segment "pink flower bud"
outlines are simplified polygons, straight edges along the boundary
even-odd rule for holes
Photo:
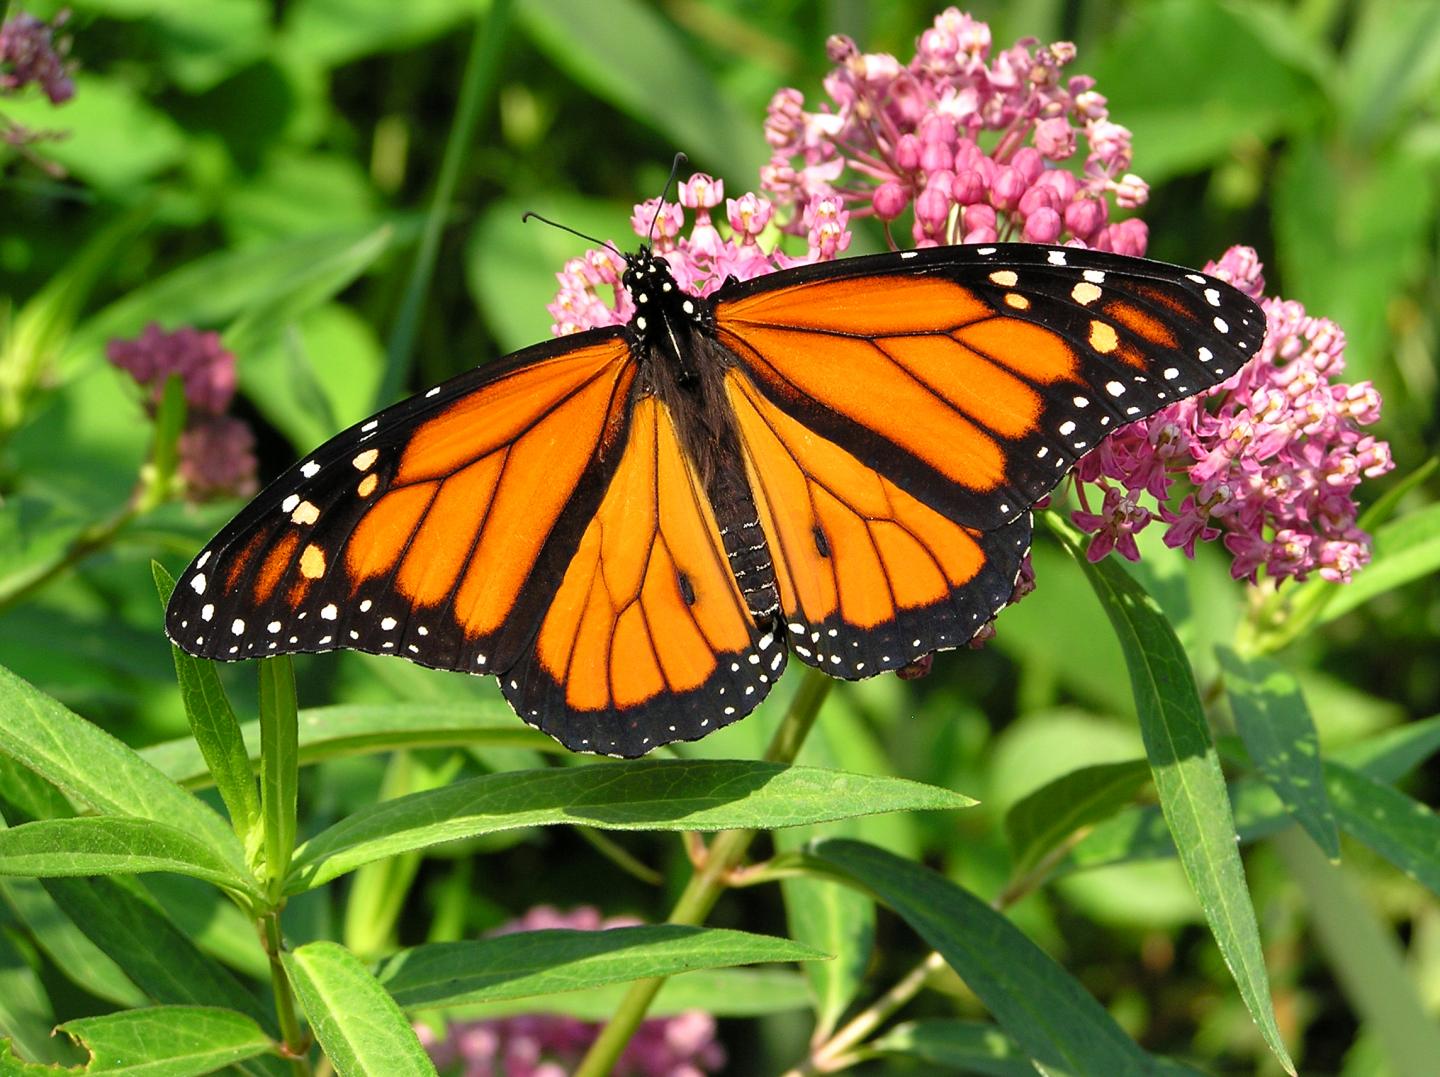
[[[921,154],[921,142],[914,134],[907,133],[902,135],[897,139],[893,155],[895,164],[898,169],[905,172],[912,172],[920,168]]]
[[[964,206],[987,201],[988,191],[982,175],[977,170],[967,169],[956,174],[951,186],[951,194],[957,204]]]
[[[1066,205],[1064,212],[1065,226],[1071,233],[1088,244],[1094,245],[1106,222],[1107,212],[1106,204],[1102,199],[1090,197],[1082,197]]]
[[[991,188],[991,203],[996,209],[1008,211],[1018,208],[1019,200],[1028,188],[1029,184],[1017,170],[1010,166],[1001,166],[998,170]]]
[[[908,196],[904,188],[896,181],[886,181],[879,186],[872,197],[872,206],[877,217],[883,221],[892,221],[902,213],[908,204]]]
[[[1054,243],[1059,238],[1063,223],[1059,213],[1052,208],[1042,207],[1026,218],[1023,233],[1024,241],[1034,243]]]
[[[1014,155],[1011,161],[1011,166],[1024,180],[1027,185],[1034,184],[1045,170],[1044,161],[1040,152],[1032,147],[1026,146],[1018,150]]]
[[[936,235],[942,231],[947,222],[951,204],[949,192],[939,184],[930,184],[922,191],[915,201],[915,214],[917,222],[931,235]]]

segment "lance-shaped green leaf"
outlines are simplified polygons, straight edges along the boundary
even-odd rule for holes
[[[1264,658],[1244,658],[1227,647],[1218,647],[1217,651],[1235,721],[1251,760],[1293,816],[1332,861],[1340,857],[1339,837],[1333,812],[1325,790],[1318,734],[1296,679],[1279,664]]]
[[[85,817],[36,821],[0,831],[0,874],[33,877],[64,877],[164,871],[193,876],[238,893],[259,897],[254,878],[235,869],[228,859],[216,853],[206,841],[176,827],[146,819],[110,816]]]
[[[0,880],[0,899],[9,904],[21,924],[40,950],[49,956],[54,967],[59,973],[97,997],[127,1008],[145,1005],[145,997],[111,960],[82,933],[56,905],[38,880],[17,878]]]
[[[285,968],[313,1031],[326,1056],[341,1077],[434,1075],[435,1068],[398,1005],[354,955],[338,944],[322,940],[282,955]]]
[[[385,752],[393,749],[468,745],[562,751],[557,741],[518,721],[509,706],[499,699],[458,703],[403,703],[334,705],[299,710],[299,765],[304,766],[343,755]],[[210,780],[205,761],[193,737],[184,737],[143,748],[140,755],[171,778],[189,788],[203,787]],[[260,751],[260,725],[256,720],[239,726],[248,760],[258,760]]]
[[[810,1009],[811,999],[805,978],[794,971],[778,968],[729,968],[686,972],[667,979],[647,1012],[649,1017],[670,1016],[699,1008],[716,1017],[770,1017],[780,1013]],[[555,994],[447,1007],[447,1015],[457,1020],[503,1017],[518,1014],[554,1014],[592,1021],[608,1021],[630,987],[620,983]]]
[[[192,735],[187,740],[201,756],[229,812],[233,827],[244,842],[254,830],[260,817],[259,797],[238,721],[221,684],[214,663],[192,657],[173,644],[171,648],[182,698]],[[163,604],[168,602],[175,585],[174,580],[160,564],[152,561],[152,571]]]
[[[403,951],[382,962],[377,977],[402,1008],[427,1008],[558,993],[655,976],[669,976],[702,968],[718,968],[769,962],[818,960],[829,955],[790,940],[725,929],[657,925],[614,928],[602,931],[546,930],[516,933],[475,941],[431,944]]]
[[[1381,782],[1396,782],[1440,750],[1440,715],[1417,721],[1413,721],[1336,748],[1328,753],[1331,761],[1345,765]]]
[[[1035,866],[1045,855],[1078,830],[1109,818],[1132,801],[1150,779],[1150,770],[1145,762],[1137,760],[1083,767],[1065,774],[1041,787],[1014,804],[1006,815],[1005,827],[1015,860],[1015,874],[1020,874]]]
[[[1325,763],[1325,779],[1341,825],[1345,830],[1377,852],[1406,874],[1440,895],[1440,817],[1429,807],[1392,787],[1339,764]]]
[[[436,790],[409,795],[359,810],[305,843],[296,853],[288,893],[321,884],[374,859],[451,840],[525,826],[579,824],[605,829],[692,830],[767,829],[890,811],[954,809],[970,806],[975,801],[951,791],[904,780],[761,762],[650,760],[487,775]]]
[[[1271,1051],[1289,1074],[1295,1071],[1276,1024],[1255,915],[1249,896],[1225,781],[1201,705],[1190,664],[1174,632],[1152,599],[1113,559],[1090,563],[1070,526],[1051,519],[1051,525],[1085,572],[1116,632],[1126,660],[1141,730],[1161,806],[1183,867],[1240,993]]]
[[[1075,1074],[1145,1073],[1150,1059],[1075,979],[1008,920],[982,900],[933,871],[874,846],[838,838],[816,844],[813,855],[866,887],[895,911],[931,947],[937,951],[975,993],[1003,1029],[1037,1064]]]
[[[224,1067],[272,1051],[273,1043],[253,1020],[235,1011],[212,1007],[160,1006],[74,1020],[57,1026],[88,1050],[92,1057],[85,1074],[143,1075],[147,1077],[188,1077],[212,1073]]]
[[[183,829],[210,843],[241,874],[246,869],[243,851],[231,828],[212,810],[141,759],[132,749],[0,666],[0,708],[7,717],[0,724],[0,750],[74,798],[104,813],[150,819]]]
[[[161,1003],[223,1007],[245,1013],[275,1036],[274,1017],[260,999],[218,963],[201,953],[190,939],[173,924],[134,879],[118,878],[54,878],[45,880],[44,887],[67,916],[152,1000]]]

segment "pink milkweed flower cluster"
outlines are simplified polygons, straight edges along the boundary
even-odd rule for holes
[[[1256,358],[1208,393],[1175,403],[1143,421],[1119,429],[1079,462],[1076,473],[1085,509],[1072,515],[1075,522],[1092,535],[1087,556],[1096,561],[1113,550],[1133,561],[1139,557],[1134,536],[1155,519],[1166,523],[1164,541],[1193,557],[1196,541],[1220,538],[1232,556],[1231,575],[1254,581],[1262,568],[1271,579],[1304,579],[1312,573],[1332,582],[1344,582],[1369,560],[1369,538],[1357,525],[1356,488],[1362,479],[1381,476],[1394,467],[1388,444],[1363,431],[1380,417],[1381,397],[1370,382],[1343,383],[1345,336],[1333,322],[1309,315],[1299,302],[1263,297],[1262,266],[1253,250],[1237,246],[1205,268],[1260,301],[1267,316],[1267,338]],[[1176,482],[1188,484],[1175,504]],[[1088,505],[1098,491],[1100,505]]]
[[[807,202],[800,217],[808,243],[806,254],[790,256],[772,245],[767,252],[759,240],[770,226],[776,209],[770,200],[749,192],[736,199],[725,199],[723,181],[698,172],[679,185],[677,202],[655,199],[636,205],[630,222],[637,236],[650,241],[653,251],[664,256],[679,287],[703,297],[718,289],[730,276],[744,281],[784,268],[834,258],[850,246],[849,214],[838,197],[824,194]],[[583,257],[569,260],[557,275],[560,290],[546,309],[553,316],[552,333],[561,336],[587,329],[627,323],[635,314],[633,302],[621,283],[625,267],[622,255],[612,246],[588,250]],[[728,235],[722,235],[711,214],[724,202]],[[689,233],[685,232],[686,209],[694,214]]]
[[[69,46],[68,38],[56,39],[55,32],[66,20],[68,13],[62,10],[50,24],[23,12],[6,20],[0,28],[0,94],[14,94],[30,84],[38,84],[52,104],[60,105],[74,96],[75,89],[71,76],[73,65],[65,59]]]
[[[781,89],[772,100],[764,131],[773,156],[762,172],[762,187],[783,204],[805,204],[819,195],[836,195],[855,216],[874,215],[889,226],[909,208],[912,212],[911,236],[915,246],[1014,239],[1042,243],[1076,241],[1085,246],[1132,255],[1143,255],[1149,234],[1137,218],[1111,223],[1108,196],[1124,209],[1145,204],[1149,186],[1131,171],[1131,132],[1109,118],[1105,97],[1095,90],[1093,78],[1062,74],[1077,52],[1070,42],[1040,45],[1032,38],[995,53],[988,25],[950,7],[919,37],[914,57],[907,64],[886,53],[862,53],[848,37],[831,37],[826,50],[837,66],[823,81],[830,101],[809,112],[799,90]],[[1078,173],[1055,165],[1074,159],[1082,143],[1085,151]]]
[[[107,358],[146,390],[146,409],[153,414],[172,375],[181,379],[187,406],[187,424],[180,436],[178,469],[188,496],[197,501],[224,495],[249,496],[258,490],[254,434],[243,420],[226,414],[237,388],[235,356],[223,347],[218,334],[185,327],[167,333],[157,323],[150,323],[136,340],[111,340],[106,347]]]
[[[421,1024],[416,1031],[438,1069],[468,1077],[566,1077],[599,1035],[599,1024],[557,1015],[527,1015],[451,1023],[442,1038]],[[618,1077],[703,1077],[724,1067],[726,1055],[715,1038],[715,1020],[703,1011],[690,1011],[667,1018],[654,1018],[643,1022],[611,1071]],[[590,931],[637,924],[636,920],[621,917],[604,918],[592,907],[580,907],[568,913],[540,905],[494,932],[500,934],[558,928]]]

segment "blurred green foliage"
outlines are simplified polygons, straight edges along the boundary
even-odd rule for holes
[[[0,115],[59,138],[0,153],[0,664],[136,748],[188,735],[148,561],[178,569],[237,506],[168,504],[131,516],[155,437],[134,385],[104,361],[104,343],[156,323],[216,329],[238,355],[243,415],[259,429],[263,477],[375,408],[388,383],[414,390],[546,336],[555,272],[579,242],[518,218],[530,208],[628,248],[629,206],[657,192],[676,149],[738,193],[758,187],[765,103],[783,85],[819,99],[828,33],[848,32],[867,50],[905,54],[936,12],[929,4],[729,0],[522,0],[502,27],[486,0],[70,0],[76,97],[58,109],[36,94],[0,99]],[[1073,40],[1116,120],[1135,132],[1135,171],[1155,185],[1146,214],[1154,256],[1197,266],[1235,241],[1255,245],[1266,264],[1268,287],[1347,329],[1349,376],[1379,385],[1400,482],[1438,452],[1440,372],[1440,5],[1422,0],[1022,2],[973,4],[1002,45],[1024,36]],[[1278,1072],[1225,970],[1168,838],[1143,842],[1156,813],[1121,766],[1144,757],[1123,651],[1083,573],[1055,542],[1036,547],[1037,592],[1001,618],[995,645],[937,660],[932,677],[911,686],[887,677],[830,696],[803,761],[932,783],[982,800],[966,813],[870,816],[842,832],[927,864],[988,900],[1012,867],[1005,823],[1042,830],[1045,785],[1081,769],[1106,819],[1009,918],[1086,986],[1141,1045],[1216,1072]],[[1338,868],[1297,842],[1292,828],[1282,842],[1247,845],[1246,859],[1282,1035],[1303,1072],[1362,1076],[1435,1072],[1433,1021],[1440,1008],[1440,911],[1433,892],[1434,850],[1368,848],[1345,838]],[[1286,698],[1301,698],[1347,797],[1394,783],[1420,805],[1440,802],[1437,741],[1418,720],[1440,712],[1440,528],[1433,475],[1387,506],[1372,585],[1285,649]],[[342,938],[366,960],[403,945],[471,937],[540,902],[665,918],[687,865],[673,837],[625,834],[616,840],[668,880],[658,888],[622,872],[571,829],[495,832],[361,868],[348,888],[303,894],[284,913],[291,942]],[[71,927],[39,932],[24,880],[0,880],[0,1028],[31,1059],[75,1061],[39,1029],[135,1003],[136,987]],[[377,800],[542,761],[524,736],[386,757],[351,743],[301,773],[301,838]],[[1255,601],[1209,549],[1192,565],[1153,542],[1136,574],[1174,626],[1204,692],[1219,675],[1213,645],[1231,640]],[[491,683],[348,653],[296,660],[301,704],[501,707]],[[265,973],[250,926],[212,893],[162,874],[125,893],[243,978]],[[793,993],[766,1015],[724,1024],[734,1073],[775,1073],[794,1063],[810,1027]],[[810,971],[825,1022],[905,972],[925,950],[890,918],[871,969]],[[785,704],[783,689],[761,713],[681,752],[697,758],[757,759]],[[727,897],[714,922],[785,935],[780,904],[759,888]],[[985,1016],[971,985],[939,975],[907,1017]],[[451,194],[433,202],[467,69],[478,97],[475,129],[458,147]],[[960,1047],[919,1027],[887,1037],[883,1057],[939,1060]],[[1232,785],[1247,840],[1285,823],[1279,807]],[[250,669],[224,667],[219,674],[243,718],[255,715],[257,691]],[[1366,761],[1413,729],[1404,765],[1375,773]],[[439,225],[432,277],[423,278],[427,213]],[[1222,747],[1232,768],[1249,765],[1250,736]],[[1347,921],[1380,941],[1371,947],[1342,946]],[[924,1072],[925,1063],[870,1061],[871,1072]],[[413,338],[396,329],[420,279]],[[14,808],[22,778],[7,768],[0,794]],[[62,5],[38,0],[18,7],[48,17]]]

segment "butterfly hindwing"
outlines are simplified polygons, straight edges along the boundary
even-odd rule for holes
[[[658,398],[641,395],[634,404],[628,440],[610,483],[542,620],[532,650],[501,679],[501,688],[519,715],[573,749],[633,757],[669,741],[695,738],[748,714],[762,700],[785,667],[786,649],[771,627],[756,625],[730,567],[713,510],[676,432],[674,417]]]
[[[985,531],[1008,522],[1051,490],[1074,462],[1109,432],[1228,377],[1260,349],[1265,317],[1249,299],[1217,280],[1175,267],[1081,249],[1013,244],[932,248],[807,266],[785,275],[729,284],[714,298],[718,338],[775,405],[953,519]]]
[[[737,370],[726,381],[759,514],[772,557],[790,645],[800,659],[834,676],[853,679],[904,666],[925,653],[965,644],[1008,601],[1030,541],[1030,517],[1027,511],[992,531],[981,531],[953,522],[835,444],[819,436],[769,400]]]
[[[529,349],[498,365],[468,373],[350,428],[282,475],[208,545],[182,575],[167,613],[167,632],[191,654],[228,659],[345,647],[380,654],[399,654],[426,665],[483,672],[508,666],[524,643],[595,506],[614,462],[604,448],[623,439],[634,366],[626,338],[615,331]]]

